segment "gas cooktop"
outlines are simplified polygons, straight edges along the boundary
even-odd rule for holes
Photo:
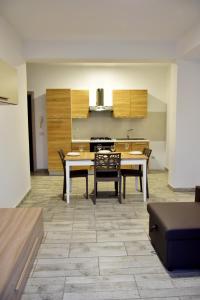
[[[111,138],[109,137],[91,137],[91,140],[111,140]]]

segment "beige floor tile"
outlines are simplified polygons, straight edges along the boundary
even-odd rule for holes
[[[70,257],[91,257],[106,256],[110,257],[111,256],[125,256],[126,254],[124,243],[120,242],[107,242],[103,243],[71,243],[69,254]]]
[[[98,260],[97,258],[66,258],[64,259],[38,259],[37,263],[33,272],[32,277],[52,277],[73,276],[88,276],[99,275]]]
[[[112,183],[102,183],[96,205],[92,203],[91,194],[89,199],[84,199],[85,183],[82,179],[73,180],[72,193],[69,204],[62,200],[62,176],[32,176],[32,190],[20,206],[25,207],[43,207],[45,235],[36,259],[23,295],[22,300],[115,300],[119,299],[126,300],[141,299],[156,300],[200,300],[200,270],[188,270],[167,272],[156,255],[148,239],[148,215],[142,193],[135,191],[132,178],[127,178],[127,194],[121,205],[114,196]],[[167,173],[163,172],[149,174],[149,185],[150,195],[149,202],[184,201],[194,201],[194,193],[176,193],[170,190],[167,185]],[[89,176],[89,193],[93,192],[93,176]],[[104,192],[110,190],[109,195]]]
[[[135,241],[144,240],[148,240],[147,234],[141,229],[136,229],[132,228],[134,229],[115,230],[111,230],[97,231],[97,241],[99,242],[118,241],[125,241],[123,242],[130,241]]]
[[[125,243],[125,247],[128,255],[151,255],[155,253],[155,252],[149,240],[136,240],[138,241],[126,242]]]
[[[28,294],[23,294],[21,300],[63,300],[63,292],[57,293],[46,293],[38,292],[40,293]]]

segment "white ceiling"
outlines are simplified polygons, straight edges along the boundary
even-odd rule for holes
[[[192,59],[200,59],[200,0],[0,0],[0,15],[11,25],[21,38],[24,56],[27,61],[91,61],[108,62],[119,61],[123,62],[138,61],[173,61],[177,59],[187,58]]]
[[[90,40],[105,40],[148,41],[177,41],[194,26],[200,21],[200,0],[14,0],[1,0],[0,5],[0,10],[1,14],[8,22],[14,26],[16,30],[24,40],[32,41],[37,40],[43,41]]]

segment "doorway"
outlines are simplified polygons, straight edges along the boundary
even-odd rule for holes
[[[33,92],[28,92],[27,95],[27,104],[28,122],[28,126],[29,144],[29,152],[30,168],[30,172],[33,173],[36,171],[36,157],[35,138],[35,122],[34,105],[34,101]]]

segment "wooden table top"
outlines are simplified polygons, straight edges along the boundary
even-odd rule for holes
[[[66,155],[65,158],[66,161],[86,160],[94,160],[95,152],[80,152],[79,151],[80,155],[72,156],[74,155]],[[135,160],[146,159],[147,161],[147,157],[145,155],[141,154],[131,154],[128,152],[121,152],[121,159],[124,160],[128,159],[132,160],[133,159]],[[115,153],[120,153],[118,152],[117,152]]]

